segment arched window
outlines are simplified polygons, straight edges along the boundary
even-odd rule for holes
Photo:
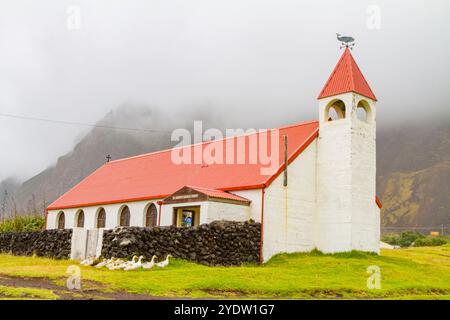
[[[76,218],[76,227],[81,228],[85,227],[84,226],[84,212],[85,211],[81,210],[77,213]]]
[[[364,108],[358,106],[356,112],[357,118],[361,121],[367,121],[367,114]]]
[[[58,215],[57,220],[57,228],[61,230],[65,228],[65,216],[64,212],[61,211]]]
[[[367,122],[371,122],[373,120],[373,116],[371,108],[369,103],[365,100],[361,100],[357,105],[356,113],[356,117],[361,121]]]
[[[328,114],[328,118],[327,121],[334,121],[339,119],[339,117],[337,113],[335,108],[333,107],[332,106],[329,110]]]
[[[105,228],[106,222],[106,213],[104,209],[105,208],[100,208],[97,215],[96,227],[99,228]]]
[[[157,209],[155,205],[155,204],[152,203],[147,209],[145,215],[145,226],[148,227],[153,227],[157,225]]]
[[[329,103],[325,109],[325,113],[324,118],[325,122],[329,121],[333,121],[343,119],[345,118],[345,111],[346,113],[344,101],[340,100],[334,100]]]
[[[122,210],[121,209],[119,224],[121,226],[130,226],[130,211],[128,207],[129,206],[124,206]]]

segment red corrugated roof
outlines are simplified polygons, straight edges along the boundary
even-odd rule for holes
[[[212,198],[226,199],[231,200],[248,203],[251,202],[249,199],[230,193],[225,191],[200,187],[190,186],[186,186],[188,187],[199,192],[204,194]]]
[[[377,100],[369,85],[362,74],[349,49],[347,47],[334,70],[319,95],[318,99],[349,92],[354,92],[369,98],[375,101]]]
[[[51,204],[48,208],[50,210],[81,207],[151,199],[163,198],[168,196],[186,185],[198,185],[204,188],[228,191],[260,188],[269,185],[282,170],[283,154],[283,136],[288,135],[288,153],[290,162],[310,144],[318,135],[318,121],[313,121],[279,128],[279,155],[280,163],[276,173],[270,176],[262,175],[260,169],[265,166],[260,163],[250,165],[247,159],[246,164],[187,164],[175,165],[171,159],[171,149],[142,155],[109,162],[101,167]],[[224,140],[218,140],[184,147],[182,148],[192,153],[195,147],[202,150],[211,144],[217,144]],[[249,142],[252,137],[258,137],[260,133],[256,133],[244,136],[246,159],[249,158]],[[235,140],[235,156],[237,152],[237,138],[227,138],[226,141]],[[270,134],[268,140],[270,144]]]

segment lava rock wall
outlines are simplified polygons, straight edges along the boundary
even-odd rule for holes
[[[144,228],[140,227],[120,227],[113,230],[105,230],[103,236],[102,257],[109,258],[113,257],[128,258],[134,255],[143,255],[148,259],[155,255],[161,260],[165,258],[167,254],[180,258],[207,265],[239,265],[243,263],[258,263],[260,252],[260,223],[250,222],[215,221],[211,223],[189,228],[163,227]]]
[[[16,255],[26,255],[30,256],[34,254],[38,256],[42,256],[56,258],[69,258],[71,249],[71,245],[72,229],[66,229],[64,230],[48,230],[28,232],[16,232],[0,233],[0,252],[5,253],[10,253]]]

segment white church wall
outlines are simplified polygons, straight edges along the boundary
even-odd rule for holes
[[[119,226],[119,215],[122,209],[125,205],[129,207],[130,211],[130,226],[145,226],[145,218],[146,210],[151,203],[154,203],[159,213],[159,205],[156,204],[160,199],[155,200],[139,201],[115,204],[111,204],[100,206],[96,206],[77,208],[72,208],[60,210],[49,210],[47,217],[47,229],[53,229],[57,228],[57,221],[58,213],[62,211],[65,215],[65,228],[72,228],[76,225],[75,220],[77,212],[81,209],[84,211],[84,228],[91,229],[96,228],[97,216],[100,208],[104,208],[106,216],[105,227],[107,229],[111,229]]]
[[[65,228],[70,229],[68,228],[73,228],[75,224],[75,218],[76,212],[80,209],[68,209],[64,210],[52,210],[48,211],[47,218],[47,229],[56,229],[57,227],[57,219],[59,216],[59,212],[64,212],[65,220]]]
[[[352,249],[356,250],[371,251],[379,252],[379,234],[380,222],[379,209],[375,202],[376,188],[376,131],[374,119],[375,113],[375,106],[370,102],[370,108],[373,118],[367,122],[359,120],[356,115],[356,110],[353,113],[351,133],[352,150],[351,154],[352,180],[352,192],[351,196],[352,212]],[[363,97],[355,94],[355,103],[353,107],[356,109],[357,104]]]
[[[146,210],[151,203],[155,204],[159,215],[160,206],[156,202],[163,199],[157,199],[159,200],[131,202],[79,208],[59,210],[50,210],[47,217],[47,229],[53,229],[57,228],[57,216],[60,211],[64,212],[65,216],[65,228],[74,228],[76,214],[81,208],[84,212],[85,216],[85,221],[84,228],[91,229],[96,227],[97,217],[100,207],[104,209],[106,214],[105,229],[111,229],[119,226],[119,215],[122,209],[126,205],[130,210],[130,226],[144,226]],[[167,204],[162,206],[161,221],[161,226],[167,226],[172,224],[172,215],[174,207],[187,206],[195,206],[199,205],[201,208],[200,223],[208,223],[215,220],[230,220],[243,221],[251,219],[258,221],[260,220],[260,206],[255,209],[254,207],[210,201],[208,202],[196,202],[184,204]],[[255,199],[256,204],[261,202],[261,190],[244,190],[235,192],[236,194],[240,193]],[[207,208],[212,205],[212,212]],[[211,216],[208,216],[208,212],[211,212]]]
[[[200,224],[206,223],[210,223],[217,220],[244,221],[251,219],[251,206],[240,205],[215,201],[202,201],[200,202],[192,202],[172,204],[163,204],[161,211],[161,226],[167,226],[172,225],[173,213],[174,208],[196,206],[200,206]]]
[[[321,117],[318,149],[317,204],[317,220],[316,243],[319,250],[329,253],[356,250],[361,250],[379,252],[379,215],[375,201],[375,172],[376,168],[375,143],[375,108],[370,101],[372,109],[372,119],[368,122],[363,122],[356,118],[356,105],[363,97],[352,92],[320,100],[319,107]],[[329,122],[325,121],[326,117],[326,106],[334,100],[342,100],[346,107],[346,118]]]
[[[46,229],[56,229],[57,227],[57,217],[59,210],[50,211],[50,209],[47,214],[46,221]]]
[[[245,198],[251,201],[251,203],[249,209],[249,219],[251,219],[257,222],[261,222],[261,216],[262,194],[262,189],[251,189],[249,190],[240,190],[232,191],[232,193]]]
[[[183,206],[201,206],[200,223],[209,223],[216,220],[226,220],[245,221],[251,219],[257,222],[260,222],[261,212],[261,189],[253,189],[251,190],[240,190],[232,191],[232,193],[243,197],[250,200],[251,202],[250,206],[245,206],[226,203],[213,201],[196,202],[181,204],[165,204],[162,206],[161,223],[162,226],[167,226],[172,224],[172,220],[173,208]]]
[[[112,204],[103,206],[102,207],[105,211],[106,218],[105,223],[105,228],[107,229],[111,229],[116,227],[119,226],[120,221],[119,220],[119,211],[122,207],[125,204]],[[130,202],[132,203],[126,203],[130,210],[130,224],[131,226],[132,216],[133,216],[135,211],[135,207],[134,203]],[[95,226],[93,225],[89,226],[86,227],[90,228],[92,228]]]
[[[65,224],[66,228],[71,228],[75,227],[75,220],[76,214],[78,210],[74,209],[76,210],[71,210],[67,212],[65,212]]]
[[[184,203],[170,204],[166,204],[162,205],[161,210],[161,221],[160,225],[163,226],[168,226],[172,225],[173,221],[172,222],[173,216],[174,208],[185,207],[190,207],[199,206],[200,208],[200,222],[198,223],[202,224],[207,223],[208,208],[209,204],[206,200],[202,202],[192,202]]]
[[[208,213],[206,223],[209,223],[218,220],[241,221],[246,221],[250,219],[250,207],[245,205],[241,205],[229,203],[219,202],[213,201],[209,201],[208,209]]]
[[[87,207],[83,209],[84,213],[84,221],[85,219],[84,227],[88,229],[91,229],[95,227],[96,225],[96,219],[97,207]]]
[[[351,141],[350,132],[351,124],[349,119],[342,119],[336,121],[321,123],[319,140],[318,145],[318,157],[317,168],[318,172],[317,181],[317,218],[316,245],[318,249],[324,252],[335,252],[351,250],[351,208],[351,164],[350,160],[351,148]]]
[[[314,249],[314,228],[316,205],[316,164],[317,138],[288,166],[288,183],[287,187],[283,187],[283,174],[279,175],[265,191],[264,214],[263,257],[266,262],[274,255],[281,252],[294,252],[309,251]]]

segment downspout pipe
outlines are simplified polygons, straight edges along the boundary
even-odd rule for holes
[[[160,226],[161,220],[161,213],[163,202],[164,201],[158,201],[157,204],[159,205],[159,209],[158,222],[158,226]]]
[[[260,239],[260,263],[261,265],[264,261],[263,252],[263,246],[264,228],[264,209],[265,191],[265,185],[261,190],[261,219],[260,217],[261,222]]]

